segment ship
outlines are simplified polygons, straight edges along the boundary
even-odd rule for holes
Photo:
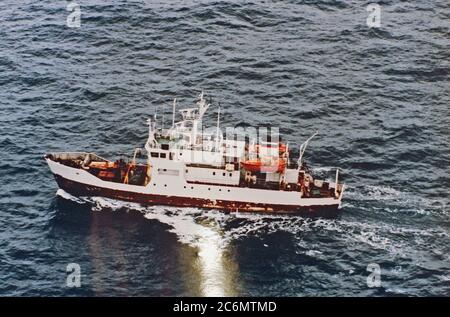
[[[212,101],[207,102],[202,91],[193,107],[176,110],[177,98],[173,103],[172,123],[169,128],[159,127],[157,116],[147,120],[148,136],[144,148],[135,148],[130,158],[122,157],[114,161],[109,160],[90,152],[58,152],[48,153],[44,157],[59,187],[66,192],[77,197],[88,197],[97,196],[149,205],[161,205],[215,209],[227,212],[252,212],[290,214],[309,213],[321,215],[334,214],[340,209],[345,185],[338,182],[339,168],[330,180],[316,179],[303,158],[308,144],[317,132],[307,139],[299,148],[298,159],[291,159],[292,150],[288,143],[281,142],[281,138],[256,136],[251,138],[247,136],[243,138],[236,134],[224,136],[220,128],[220,105],[218,109],[216,129],[203,129],[203,118]],[[174,122],[177,115],[182,117],[180,121]]]

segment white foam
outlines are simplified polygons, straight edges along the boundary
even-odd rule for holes
[[[311,243],[302,241],[302,237],[310,231],[319,229],[326,234],[333,235],[336,239],[343,240],[348,244],[361,244],[366,245],[373,249],[384,250],[395,256],[405,256],[412,250],[410,245],[405,242],[405,234],[410,241],[416,241],[418,245],[425,243],[422,238],[440,236],[449,238],[449,233],[439,227],[426,229],[407,228],[389,224],[352,221],[340,219],[313,219],[290,215],[266,215],[251,213],[232,213],[228,214],[215,210],[202,210],[195,208],[178,208],[157,206],[149,207],[138,204],[99,197],[83,198],[93,204],[92,211],[128,209],[136,210],[142,212],[145,218],[155,220],[168,225],[170,227],[169,231],[175,234],[180,242],[199,249],[198,254],[206,275],[204,277],[206,288],[205,294],[224,295],[212,285],[218,285],[224,269],[221,265],[222,261],[223,251],[233,242],[249,236],[259,236],[282,231],[291,233],[297,240],[301,247],[308,250],[310,256],[320,256],[315,249],[311,249]],[[385,187],[382,191],[390,193],[397,197],[399,192]],[[59,194],[72,200],[80,200],[62,191]],[[402,236],[398,239],[394,237]]]
[[[448,205],[448,199],[433,199],[420,197],[414,193],[400,190],[387,186],[374,186],[370,185],[362,186],[353,186],[347,185],[344,199],[343,206],[348,207],[355,207],[364,210],[379,210],[391,213],[397,213],[403,211],[412,211],[418,215],[432,215],[430,214],[446,216],[449,214]],[[358,203],[356,204],[350,204],[345,198],[358,202],[368,202],[365,204]]]
[[[78,203],[82,203],[84,202],[83,199],[74,196],[67,192],[62,189],[58,189],[56,193],[56,195],[61,197],[67,200],[69,200]]]

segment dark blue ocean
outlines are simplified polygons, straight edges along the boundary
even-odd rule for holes
[[[369,28],[366,23],[368,1],[312,0],[230,0],[226,1],[190,0],[76,0],[81,7],[81,27],[72,29],[66,25],[68,1],[1,0],[0,9],[0,296],[207,296],[214,295],[277,296],[450,296],[450,162],[449,1],[381,1],[381,28]],[[332,178],[335,167],[341,167],[341,180],[347,184],[341,214],[329,219],[294,216],[267,216],[255,214],[224,214],[214,210],[149,207],[100,198],[78,199],[59,190],[42,156],[50,151],[90,151],[112,159],[143,145],[147,137],[146,119],[159,107],[169,125],[172,100],[177,96],[180,106],[191,106],[201,89],[222,105],[221,125],[278,126],[286,142],[299,145],[317,129],[320,133],[309,145],[305,158],[315,174]],[[80,287],[67,287],[67,264],[76,263],[81,269]],[[380,266],[379,286],[367,283],[368,265]],[[216,103],[207,114],[204,124],[215,125]]]

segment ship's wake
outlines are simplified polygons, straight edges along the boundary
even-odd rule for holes
[[[216,210],[209,210],[193,208],[179,208],[163,206],[143,206],[139,204],[100,197],[75,197],[62,190],[58,190],[58,195],[76,202],[91,203],[93,211],[125,209],[139,211],[148,219],[156,220],[170,226],[169,231],[175,234],[180,242],[195,247],[203,246],[205,241],[213,241],[218,249],[222,249],[239,240],[250,236],[259,237],[282,231],[292,234],[293,238],[300,239],[309,233],[321,230],[336,237],[341,237],[348,242],[365,244],[375,249],[385,250],[394,255],[401,255],[409,243],[400,241],[392,241],[393,236],[400,235],[404,238],[421,239],[434,236],[450,238],[450,233],[438,227],[421,229],[408,226],[401,226],[387,223],[370,221],[364,222],[339,218],[326,219],[322,218],[309,218],[293,215],[266,215],[254,213],[242,213],[238,212],[226,213]],[[400,194],[390,189],[388,190],[396,197]]]
[[[80,203],[88,203],[94,211],[113,210],[132,210],[141,212],[146,219],[155,220],[168,226],[170,232],[174,233],[179,241],[197,250],[198,260],[202,277],[202,295],[209,296],[219,296],[236,295],[226,285],[229,281],[229,259],[224,258],[229,255],[227,250],[237,245],[249,237],[256,237],[262,240],[275,233],[284,232],[290,234],[291,241],[296,247],[295,253],[319,260],[328,258],[323,252],[320,244],[320,240],[332,239],[341,246],[355,251],[369,249],[381,252],[387,252],[393,259],[398,257],[421,261],[421,253],[430,251],[427,245],[436,238],[446,240],[450,239],[449,233],[440,227],[419,229],[411,226],[401,226],[367,219],[367,223],[351,219],[336,218],[332,219],[314,218],[305,218],[300,216],[284,215],[266,215],[247,213],[231,213],[227,214],[216,210],[206,210],[194,208],[180,208],[161,206],[144,206],[134,203],[99,197],[77,198],[59,189],[58,196]],[[449,250],[432,249],[436,256],[443,257]],[[388,190],[394,200],[400,194],[392,190]],[[266,247],[280,247],[266,242],[260,242]]]

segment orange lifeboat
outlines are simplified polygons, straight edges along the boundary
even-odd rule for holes
[[[269,162],[266,161],[268,160],[260,159],[254,159],[252,160],[242,161],[241,164],[243,168],[249,171],[256,172],[281,172],[285,169],[286,165],[286,164],[285,160],[281,159],[276,160],[269,160]]]
[[[286,165],[286,160],[284,157],[287,150],[286,144],[279,142],[278,144],[274,142],[274,146],[270,146],[257,144],[249,147],[249,152],[254,154],[263,155],[259,158],[255,158],[244,161],[241,162],[241,166],[246,170],[253,172],[281,172],[285,169]]]

